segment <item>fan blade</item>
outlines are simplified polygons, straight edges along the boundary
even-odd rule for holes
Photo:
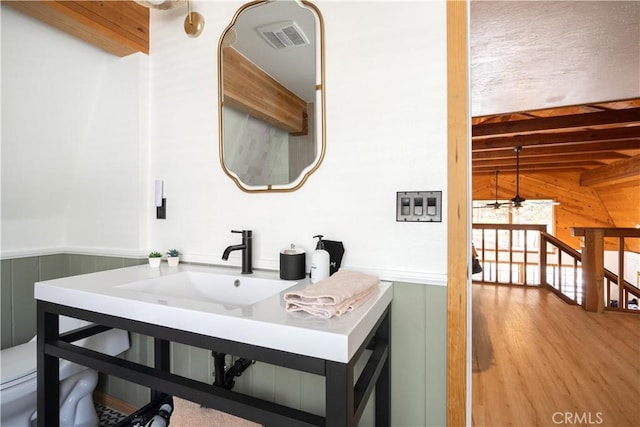
[[[498,209],[504,206],[510,205],[512,203],[507,201],[503,202],[499,202],[497,201],[492,203],[488,203],[483,206],[474,206],[473,209],[490,209],[488,208],[494,209]]]

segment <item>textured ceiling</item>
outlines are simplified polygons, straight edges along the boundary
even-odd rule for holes
[[[477,116],[640,97],[640,1],[499,1],[471,0],[471,57],[472,115]]]

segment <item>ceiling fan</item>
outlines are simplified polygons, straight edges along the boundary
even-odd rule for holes
[[[527,200],[523,198],[519,195],[519,154],[522,148],[521,146],[515,146],[514,150],[516,153],[516,195],[511,199],[511,203],[512,207],[518,208],[522,207],[522,203]]]
[[[519,155],[522,148],[521,146],[515,146],[514,150],[516,154],[516,193],[514,197],[509,201],[511,202],[510,207],[517,208],[521,208],[527,200],[519,195]],[[554,201],[538,201],[536,202],[530,202],[533,204],[543,204],[558,205],[561,203]]]
[[[499,170],[495,170],[495,202],[489,203],[483,206],[475,206],[474,208],[486,209],[490,208],[498,210],[503,206],[508,206],[509,209],[514,208],[518,209],[522,207],[524,202],[535,204],[544,204],[559,205],[560,203],[553,201],[528,201],[519,195],[519,154],[522,149],[522,146],[515,146],[514,150],[516,154],[516,195],[508,201],[499,201],[498,196],[498,180]]]
[[[491,203],[488,203],[484,206],[478,206],[478,208],[488,208],[499,209],[501,206],[510,205],[511,202],[505,201],[507,202],[500,202],[498,199],[498,178],[499,170],[495,170],[495,202]]]

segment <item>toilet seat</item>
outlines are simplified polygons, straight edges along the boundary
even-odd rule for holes
[[[0,377],[0,390],[4,390],[29,380],[36,377],[36,342],[32,341],[16,346],[2,350]]]

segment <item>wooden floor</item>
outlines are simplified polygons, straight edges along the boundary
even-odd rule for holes
[[[640,426],[640,315],[605,312],[601,314],[589,313],[577,306],[567,305],[554,295],[544,289],[475,284],[473,288],[473,332],[472,417],[474,426],[607,426]]]

